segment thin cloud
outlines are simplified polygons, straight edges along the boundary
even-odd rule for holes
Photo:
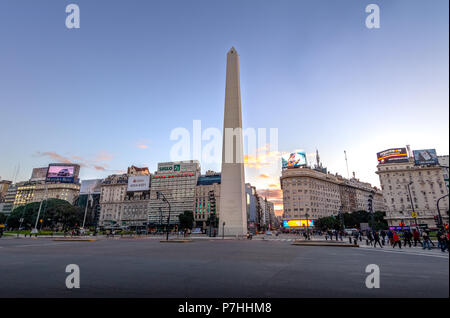
[[[113,155],[103,150],[101,150],[97,155],[95,160],[96,162],[107,161],[111,161],[113,159]]]

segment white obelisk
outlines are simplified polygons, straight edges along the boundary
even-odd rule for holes
[[[244,158],[243,149],[242,117],[241,104],[239,62],[238,53],[233,46],[227,54],[226,84],[225,99],[224,122],[222,158],[219,222],[219,235],[232,236],[247,234],[247,218],[245,194]]]

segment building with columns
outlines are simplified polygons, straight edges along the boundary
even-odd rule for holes
[[[439,165],[416,165],[413,158],[409,158],[407,161],[395,163],[386,163],[378,164],[377,168],[380,181],[387,210],[386,218],[390,226],[398,226],[402,221],[407,226],[415,226],[415,224],[432,228],[436,227],[436,223],[434,217],[438,215],[437,206],[437,200],[448,193],[443,171]],[[449,214],[449,202],[448,196],[440,201],[440,208],[444,223],[448,224]],[[413,211],[417,213],[416,219],[411,216]]]

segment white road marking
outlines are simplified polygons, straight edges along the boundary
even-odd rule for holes
[[[62,243],[56,243],[40,244],[33,244],[23,245],[7,246],[11,248],[22,247],[34,247],[34,246],[38,247],[43,246],[60,245],[66,244],[66,242]]]
[[[362,248],[359,250],[373,251],[389,253],[403,254],[410,255],[424,256],[441,258],[448,259],[449,259],[448,253],[447,255],[443,254],[429,253],[417,251],[410,251],[393,250],[389,250],[378,248],[380,249],[372,248]]]

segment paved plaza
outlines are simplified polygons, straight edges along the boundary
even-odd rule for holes
[[[161,243],[157,238],[119,238],[115,237],[86,242],[56,241],[50,238],[4,238],[0,240],[0,297],[296,297],[449,297],[449,263],[448,254],[436,249],[429,251],[418,248],[394,250],[390,247],[382,249],[363,246],[359,248],[311,246],[294,246],[289,239],[221,240],[200,239],[187,243]],[[377,264],[380,269],[380,289],[368,289],[364,283],[368,274],[364,270],[368,264]],[[67,289],[65,283],[68,274],[65,270],[68,264],[77,264],[80,269],[80,289]]]

